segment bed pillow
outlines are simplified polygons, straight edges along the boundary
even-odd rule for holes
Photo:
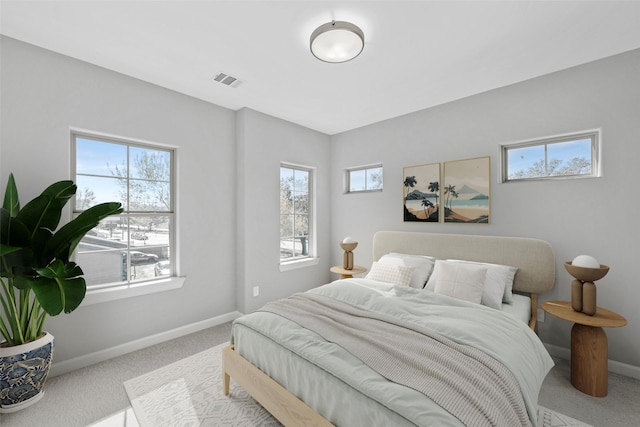
[[[414,268],[411,280],[410,286],[414,288],[422,289],[427,281],[433,269],[436,260],[432,257],[427,256],[392,253],[394,252],[383,255],[377,262],[380,264],[412,267]],[[368,274],[365,278],[370,278]]]
[[[510,304],[513,303],[513,295],[512,293],[514,277],[518,269],[512,266],[488,263],[484,263],[458,260],[458,262],[463,262],[486,266],[487,268],[487,274],[485,288],[490,287],[488,288],[503,289],[502,302]]]
[[[406,286],[410,285],[414,268],[406,266],[385,264],[377,262],[373,262],[371,269],[366,278],[374,280]]]
[[[425,288],[433,291],[435,287],[435,283],[439,272],[439,262],[445,262],[476,265],[483,266],[487,268],[482,304],[497,309],[502,309],[502,302],[509,303],[513,302],[512,292],[513,280],[518,268],[510,266],[496,264],[476,262],[461,260],[437,260],[433,271]]]
[[[485,278],[487,271],[487,267],[483,266],[469,264],[455,263],[441,263],[438,276],[435,282],[434,292],[447,295],[455,298],[475,303],[480,305],[483,295]]]
[[[474,264],[483,265],[487,267],[487,280],[484,286],[493,286],[503,289],[502,298],[502,302],[509,304],[513,303],[513,280],[519,267],[513,267],[509,265],[493,264],[485,262],[459,261],[462,262],[466,262]]]

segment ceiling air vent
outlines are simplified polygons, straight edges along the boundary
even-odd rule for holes
[[[224,73],[220,72],[214,78],[215,81],[230,87],[235,87],[239,86],[242,82],[235,77],[229,75]]]

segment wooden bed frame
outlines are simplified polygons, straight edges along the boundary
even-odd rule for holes
[[[514,279],[514,291],[529,294],[531,298],[531,318],[528,326],[535,331],[537,327],[537,295],[552,289],[555,283],[555,260],[552,248],[546,241],[526,238],[387,231],[379,231],[373,237],[373,259],[377,261],[384,254],[393,252],[434,256],[439,259],[459,259],[515,266],[518,270]],[[331,426],[332,424],[295,396],[240,355],[231,346],[224,349],[222,357],[224,393],[228,396],[231,377],[278,420],[285,426]]]

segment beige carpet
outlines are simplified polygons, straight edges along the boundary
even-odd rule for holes
[[[224,396],[222,391],[221,370],[221,351],[227,344],[225,343],[141,376],[129,380],[123,383],[136,416],[141,427],[168,427],[207,426],[233,427],[280,426],[278,422],[240,387],[232,382],[230,397]],[[539,422],[537,427],[590,427],[589,425],[543,407],[539,407]]]

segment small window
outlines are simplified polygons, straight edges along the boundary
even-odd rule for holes
[[[313,194],[312,190],[313,170],[309,168],[283,164],[280,168],[280,263],[298,260],[311,257],[313,239],[312,230],[312,214]]]
[[[78,247],[76,256],[85,273],[88,290],[127,286],[174,276],[175,197],[174,151],[165,147],[138,144],[124,139],[107,138],[88,134],[72,133],[74,169],[77,190],[73,205],[74,217],[95,204],[110,201],[121,202],[125,211],[120,215],[106,218],[83,238]]]
[[[383,170],[382,165],[375,165],[370,166],[347,169],[346,174],[347,193],[374,191],[382,191],[383,187]]]
[[[502,182],[529,180],[569,178],[595,177],[599,176],[598,160],[600,137],[600,130],[579,133],[548,138],[501,146],[502,164]]]

